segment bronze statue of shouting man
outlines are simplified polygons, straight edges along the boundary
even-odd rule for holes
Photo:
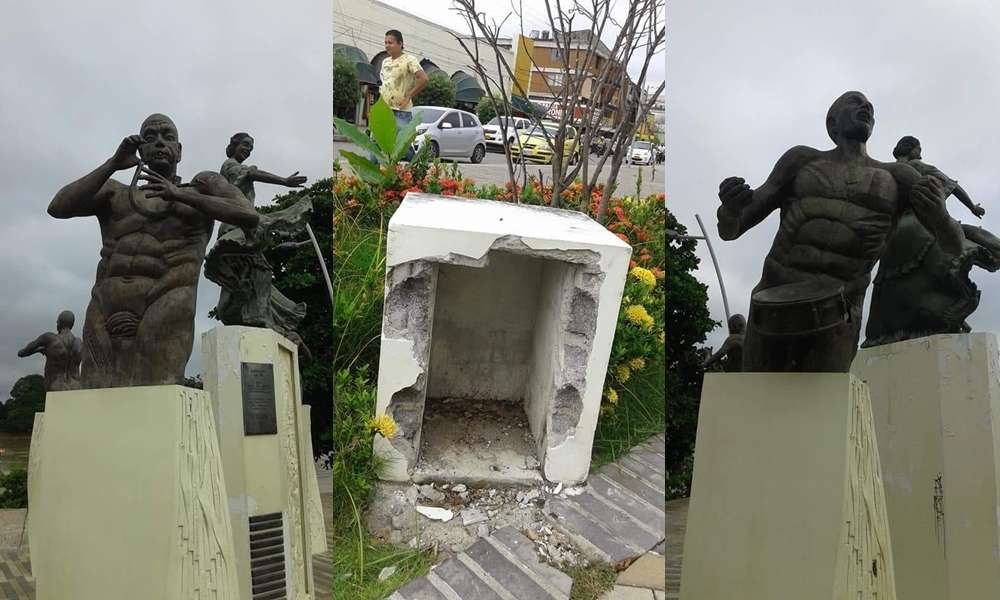
[[[942,184],[933,177],[923,176],[906,163],[883,163],[868,156],[866,145],[874,126],[874,108],[861,92],[851,91],[836,99],[827,113],[826,128],[836,147],[826,151],[803,146],[792,147],[779,159],[765,183],[753,190],[739,178],[724,179],[719,189],[718,230],[724,240],[734,240],[776,210],[781,210],[778,230],[764,264],[761,280],[753,290],[743,355],[743,370],[761,372],[847,372],[857,351],[864,299],[875,263],[879,260],[901,215],[909,208],[948,256],[960,255],[964,238],[961,228],[946,212]]]
[[[142,123],[139,134],[126,137],[108,160],[86,175],[62,188],[49,204],[48,213],[57,218],[96,216],[100,225],[103,245],[83,329],[82,388],[97,388],[181,383],[193,344],[197,283],[215,220],[241,227],[255,228],[259,217],[249,200],[220,174],[207,171],[199,173],[188,183],[182,183],[176,173],[182,149],[175,123],[165,115],[153,114]],[[131,187],[110,178],[116,171],[139,167]],[[137,188],[137,180],[147,183]]]

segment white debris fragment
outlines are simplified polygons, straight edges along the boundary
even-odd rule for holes
[[[397,568],[396,566],[390,566],[382,569],[378,576],[378,581],[382,582],[386,580],[392,576],[396,572]]]
[[[448,522],[454,517],[454,513],[450,510],[431,506],[416,506],[416,511],[421,514],[430,519],[444,522]]]
[[[467,490],[467,486],[464,484],[459,483],[455,485],[451,488],[453,492],[459,493],[464,492]]]
[[[561,492],[563,488],[563,484],[561,482],[557,484],[557,485],[552,493],[556,495],[557,495]]]
[[[477,509],[473,508],[462,510],[460,514],[461,514],[463,525],[467,526],[483,522],[487,520],[487,516]]]
[[[577,496],[583,493],[586,489],[582,486],[575,487],[567,488],[563,491],[565,496]]]

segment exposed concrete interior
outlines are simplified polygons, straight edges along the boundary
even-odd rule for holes
[[[418,462],[414,467],[412,479],[415,483],[436,482],[464,483],[472,486],[509,485],[535,485],[545,482],[539,470],[540,462],[535,456],[536,447],[522,404],[514,401],[480,400],[461,398],[430,399],[426,402],[423,423],[422,443]]]
[[[580,391],[596,320],[596,302],[591,295],[576,288],[584,265],[525,253],[493,250],[475,264],[440,264],[438,268],[426,403],[422,436],[429,435],[427,419],[435,405],[430,399],[493,401],[508,407],[491,415],[509,414],[511,428],[522,422],[526,431],[515,436],[530,443],[519,446],[522,456],[508,456],[513,470],[499,470],[493,464],[497,457],[493,448],[471,446],[458,454],[471,472],[492,475],[494,481],[527,483],[537,476],[519,472],[519,465],[537,473],[544,460],[547,434],[564,437],[577,425],[582,409]],[[468,439],[490,438],[493,427],[472,415],[460,420],[463,428],[484,429]],[[561,382],[554,373],[566,364],[578,377],[577,386]],[[438,447],[438,441],[424,438],[420,454]],[[420,464],[427,465],[430,457],[420,456]],[[515,452],[514,445],[504,452]]]

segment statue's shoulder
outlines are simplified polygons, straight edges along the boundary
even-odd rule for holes
[[[236,197],[243,198],[242,192],[225,177],[221,173],[213,171],[202,171],[195,175],[191,180],[190,184],[203,193],[209,195],[235,198]]]
[[[113,178],[109,178],[102,186],[100,189],[99,194],[106,194],[110,195],[114,194],[127,192],[129,186]]]
[[[775,165],[770,181],[774,182],[788,183],[793,180],[799,171],[809,163],[825,155],[826,152],[807,146],[801,145],[792,147],[788,150],[780,157]]]
[[[923,172],[909,162],[897,162],[877,163],[878,166],[889,172],[896,181],[905,184],[913,184],[921,178]]]
[[[828,152],[808,146],[802,145],[797,145],[786,151],[780,160],[785,160],[802,164],[822,157]]]

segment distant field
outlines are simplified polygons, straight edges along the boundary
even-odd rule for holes
[[[23,469],[27,469],[28,454],[30,442],[30,434],[20,434],[0,433],[0,448],[4,449],[3,453],[0,457],[0,471],[5,472],[16,468]]]

